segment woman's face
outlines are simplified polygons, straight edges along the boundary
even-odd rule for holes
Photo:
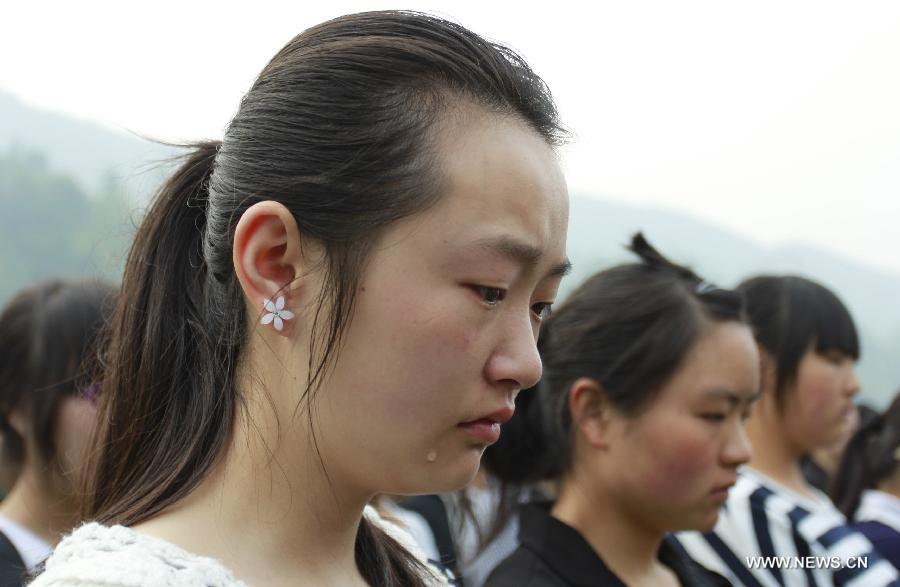
[[[839,441],[853,423],[855,407],[852,399],[860,389],[853,358],[839,351],[817,352],[812,346],[801,359],[794,384],[786,390],[783,412],[781,417],[785,430],[794,446],[804,453],[817,448],[824,447]]]
[[[369,257],[358,290],[357,305],[331,376],[316,394],[317,437],[330,473],[339,473],[361,486],[396,494],[449,491],[464,486],[476,474],[483,449],[497,438],[498,423],[510,418],[516,393],[536,383],[542,373],[536,343],[543,312],[555,300],[560,279],[567,267],[565,248],[568,213],[567,189],[555,155],[550,146],[523,123],[507,117],[481,115],[449,129],[440,136],[440,154],[446,189],[435,207],[390,226]]]
[[[749,405],[758,396],[759,378],[759,361],[757,348],[749,328],[736,322],[724,322],[712,325],[687,354],[680,367],[643,412],[630,418],[622,415],[613,416],[610,432],[609,449],[596,481],[608,485],[622,509],[646,526],[662,532],[692,529],[708,531],[715,525],[720,507],[726,499],[728,488],[736,481],[736,468],[750,459],[750,445],[744,431],[744,421]]]

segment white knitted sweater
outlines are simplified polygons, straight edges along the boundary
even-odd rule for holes
[[[95,523],[87,523],[62,540],[46,563],[45,571],[31,583],[29,587],[248,587],[244,582],[236,580],[225,566],[217,560],[192,554],[166,541],[136,532],[123,526],[108,527]],[[366,517],[383,528],[422,561],[426,559],[406,531],[381,518],[373,508],[367,507],[365,513]],[[435,570],[428,583],[438,587],[452,584],[441,574]]]

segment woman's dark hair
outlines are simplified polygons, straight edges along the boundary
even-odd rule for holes
[[[429,207],[439,199],[444,183],[438,143],[441,133],[454,123],[454,112],[474,109],[520,121],[552,145],[564,137],[548,88],[517,54],[447,20],[414,12],[387,11],[347,15],[308,29],[289,42],[260,73],[219,142],[200,143],[158,195],[138,231],[124,271],[123,300],[115,317],[109,372],[104,387],[105,443],[95,465],[86,515],[108,523],[133,524],[150,517],[187,495],[199,483],[226,447],[242,395],[235,378],[248,334],[244,300],[232,267],[232,243],[236,224],[246,209],[263,200],[279,201],[293,214],[301,234],[323,244],[325,285],[313,318],[313,341],[321,341],[311,352],[309,381],[298,402],[307,406],[340,345],[369,249],[385,226]],[[407,553],[363,518],[356,541],[356,561],[371,585],[419,584]]]
[[[587,377],[599,382],[612,405],[627,415],[636,415],[651,403],[656,394],[675,373],[687,354],[711,322],[744,321],[742,295],[708,284],[689,269],[671,262],[650,245],[639,232],[632,239],[630,250],[640,257],[641,262],[621,265],[595,274],[574,291],[543,325],[538,345],[543,362],[543,377],[536,387],[517,395],[515,416],[504,426],[500,441],[486,450],[483,462],[488,471],[504,484],[502,498],[508,501],[499,511],[510,510],[509,496],[518,493],[516,488],[544,480],[560,479],[572,467],[573,449],[572,421],[568,405],[568,390],[577,379]]]
[[[874,489],[896,471],[900,460],[900,393],[897,393],[889,407],[883,413],[863,424],[851,438],[844,451],[841,462],[831,487],[831,496],[834,503],[851,522],[854,518],[863,490]]]
[[[0,433],[2,437],[2,457],[6,463],[16,466],[22,465],[26,458],[26,447],[33,444],[37,461],[49,470],[55,470],[53,465],[57,451],[56,432],[58,406],[61,399],[91,385],[91,377],[95,372],[102,327],[112,312],[114,304],[114,287],[98,282],[76,282],[55,280],[34,285],[18,293],[6,306],[0,316]],[[17,410],[24,419],[28,438],[23,438],[10,424],[10,415]]]
[[[747,313],[757,342],[775,361],[775,394],[779,407],[784,405],[786,391],[796,379],[799,364],[807,351],[812,347],[819,353],[838,351],[857,361],[860,355],[860,346],[856,328],[848,310],[835,294],[820,284],[805,278],[794,276],[759,276],[744,281],[735,288],[744,294],[747,306]]]

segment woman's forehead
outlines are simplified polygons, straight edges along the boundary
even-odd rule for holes
[[[460,240],[476,240],[500,236],[505,233],[544,248],[564,243],[568,219],[568,192],[555,152],[542,138],[523,123],[508,117],[493,116],[482,121],[481,125],[469,125],[451,131],[456,137],[441,142],[439,149],[440,165],[444,189],[439,201],[430,211],[436,223]]]

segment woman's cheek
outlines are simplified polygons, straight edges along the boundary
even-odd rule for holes
[[[665,497],[671,497],[692,492],[693,487],[697,482],[704,483],[715,464],[714,445],[708,437],[698,430],[700,423],[691,422],[654,433],[653,437],[648,444],[648,454],[653,456],[646,470],[646,477],[643,481],[653,493]]]
[[[828,424],[835,422],[836,416],[840,411],[840,400],[835,392],[837,385],[835,379],[821,372],[810,376],[802,389],[805,393],[799,398],[803,403],[802,410],[804,428],[817,429],[821,432],[827,432],[822,428],[828,428]]]

